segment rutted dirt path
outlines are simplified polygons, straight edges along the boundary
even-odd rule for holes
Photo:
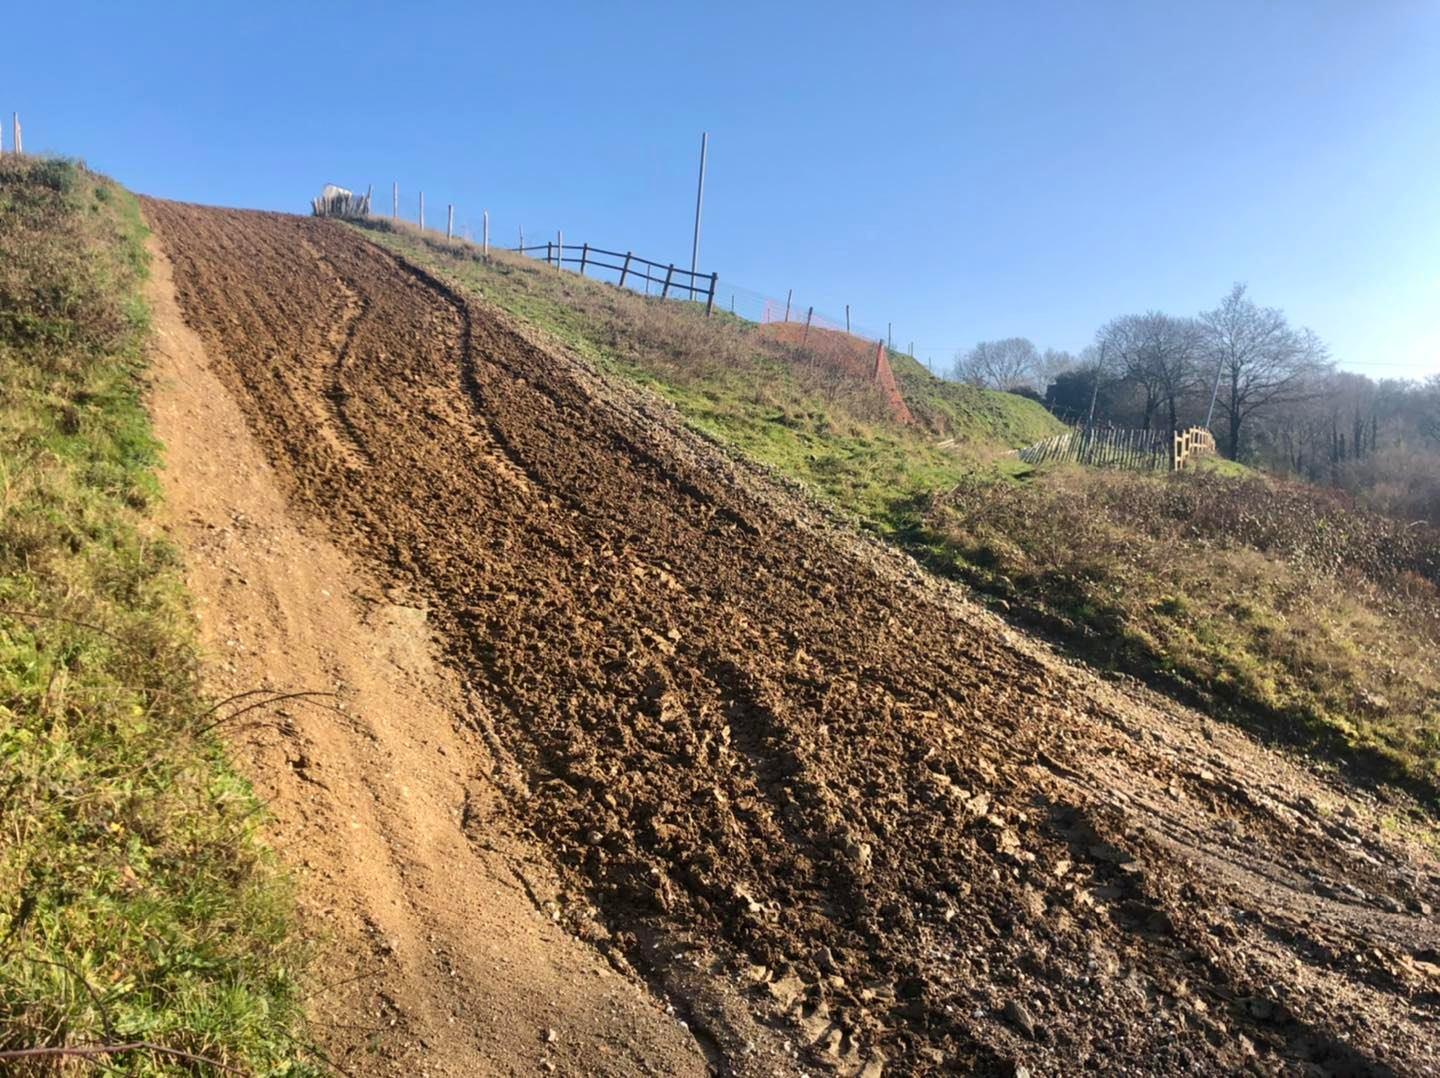
[[[682,429],[669,412],[338,226],[306,219],[147,202],[146,210],[174,261],[181,307],[270,459],[293,512],[322,523],[357,563],[425,610],[466,693],[456,708],[458,773],[495,774],[507,797],[490,822],[469,820],[472,845],[518,821],[548,848],[564,884],[562,920],[621,966],[635,965],[676,1000],[727,1069],[761,1075],[783,1067],[770,1027],[800,1048],[799,1067],[853,1071],[1123,1072],[1268,1070],[1426,1073],[1434,1067],[1440,1006],[1440,865],[1403,839],[1382,834],[1368,805],[1200,717],[1127,696],[1015,635],[901,558],[840,532],[813,509]],[[470,861],[428,866],[460,897],[472,888]]]
[[[504,799],[492,776],[504,774],[476,731],[472,708],[456,679],[436,664],[424,601],[376,581],[287,506],[272,469],[176,305],[169,260],[152,244],[151,305],[154,329],[152,413],[167,450],[164,478],[170,533],[185,551],[188,583],[199,604],[207,686],[219,697],[261,688],[335,693],[333,707],[295,701],[249,713],[231,733],[243,765],[272,811],[267,835],[299,875],[305,929],[318,947],[312,1003],[315,1024],[335,1062],[353,1075],[435,1075],[533,1074],[547,1060],[562,1073],[706,1073],[707,1067],[694,1041],[649,995],[564,931],[539,906],[558,890],[544,858],[493,817]],[[333,451],[353,464],[346,442],[326,441]]]

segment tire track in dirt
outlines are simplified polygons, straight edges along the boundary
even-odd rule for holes
[[[198,340],[179,320],[168,263],[157,249],[152,264],[151,411],[167,447],[164,480],[169,532],[185,551],[187,581],[198,605],[206,686],[219,699],[259,687],[336,691],[332,709],[290,702],[227,725],[236,754],[270,809],[265,832],[299,876],[299,925],[315,955],[305,986],[315,1034],[343,1074],[396,1077],[531,1074],[548,1064],[562,1073],[706,1073],[696,1042],[643,991],[613,974],[595,952],[554,925],[546,904],[556,886],[533,845],[492,826],[504,798],[485,773],[503,780],[509,768],[453,716],[484,718],[434,663],[425,612],[399,591],[377,587],[314,528],[298,528],[234,400],[216,380]]]
[[[175,263],[181,303],[272,457],[294,503],[325,521],[360,558],[428,600],[451,657],[522,775],[509,810],[549,847],[573,889],[565,915],[577,933],[685,1001],[736,1071],[774,1071],[744,1051],[753,1017],[791,1031],[809,1065],[857,1073],[1076,1068],[1225,1072],[1243,1067],[1418,1071],[1429,1061],[1438,1004],[1426,956],[1440,941],[1420,910],[1436,901],[1436,864],[1398,840],[1330,835],[1300,798],[1349,804],[1314,778],[1229,732],[1205,738],[1198,715],[1162,713],[1054,660],[896,557],[839,532],[816,511],[682,429],[669,412],[341,227],[304,219],[149,202],[146,207]],[[372,464],[357,474],[308,423],[315,369],[337,361],[327,330],[338,294],[356,293],[365,311],[345,349],[345,415]],[[1366,946],[1324,962],[1284,927],[1318,920]],[[1361,908],[1311,889],[1320,878],[1363,880]],[[1247,804],[1222,792],[1265,789]]]

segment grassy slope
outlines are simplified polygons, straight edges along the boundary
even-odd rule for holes
[[[254,836],[260,807],[203,727],[211,720],[197,682],[191,618],[175,552],[145,519],[157,495],[158,452],[142,402],[145,256],[139,207],[129,193],[67,161],[0,158],[0,787],[0,1049],[149,1040],[269,1074],[294,1056],[299,1009],[288,940],[288,891]],[[176,1062],[153,1052],[130,1052],[107,1060],[117,1073],[171,1073]]]
[[[1031,482],[962,492],[928,514],[921,531],[930,565],[967,581],[1024,619],[1053,633],[1091,661],[1141,676],[1259,732],[1320,750],[1385,780],[1415,780],[1428,791],[1440,784],[1440,663],[1440,535],[1362,512],[1331,493],[1221,468],[1164,476],[1063,467],[1048,470]]]
[[[999,450],[1028,444],[1061,428],[1038,404],[1013,395],[984,391],[935,379],[911,358],[890,354],[909,405],[924,422],[910,429],[890,421],[883,399],[866,384],[829,376],[794,358],[794,353],[757,333],[755,325],[719,312],[708,320],[698,305],[647,298],[499,251],[487,265],[470,245],[447,245],[408,229],[392,230],[382,222],[368,234],[423,265],[445,271],[451,278],[551,334],[599,365],[649,387],[672,402],[691,426],[812,487],[880,532],[890,534],[916,501],[952,485]],[[962,441],[959,450],[936,448],[948,436]]]
[[[1385,524],[1303,487],[1272,485],[1232,462],[1204,462],[1192,476],[1148,476],[1044,468],[1040,473],[993,459],[996,447],[1030,444],[1060,427],[1029,400],[935,380],[912,358],[892,353],[890,362],[921,429],[898,428],[864,392],[827,383],[727,315],[707,320],[692,306],[638,297],[501,253],[486,266],[471,248],[379,224],[372,236],[552,333],[599,364],[647,385],[673,402],[692,425],[816,489],[945,573],[967,581],[1016,616],[1044,629],[1091,661],[1136,675],[1264,734],[1326,750],[1382,776],[1433,784],[1440,779],[1440,673],[1432,659],[1440,629],[1436,574],[1399,569],[1372,554],[1392,538]],[[932,512],[933,495],[959,485],[964,494]],[[961,439],[959,453],[934,447],[946,435]],[[1351,537],[1348,546],[1326,546],[1338,534]]]

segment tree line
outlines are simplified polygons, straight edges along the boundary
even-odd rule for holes
[[[1292,325],[1281,309],[1259,306],[1238,283],[1214,308],[1187,318],[1154,311],[1117,317],[1098,329],[1093,343],[1079,353],[1038,349],[1025,337],[982,342],[955,357],[954,376],[961,381],[1031,396],[1067,422],[1156,429],[1207,426],[1214,432],[1222,452],[1234,459],[1353,490],[1396,511],[1440,521],[1440,374],[1425,381],[1377,380],[1337,369],[1322,341],[1310,330]]]

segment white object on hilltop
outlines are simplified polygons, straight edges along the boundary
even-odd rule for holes
[[[320,196],[312,200],[312,215],[320,217],[360,218],[370,215],[371,189],[367,188],[365,195],[356,197],[350,190],[328,182],[324,187]]]

